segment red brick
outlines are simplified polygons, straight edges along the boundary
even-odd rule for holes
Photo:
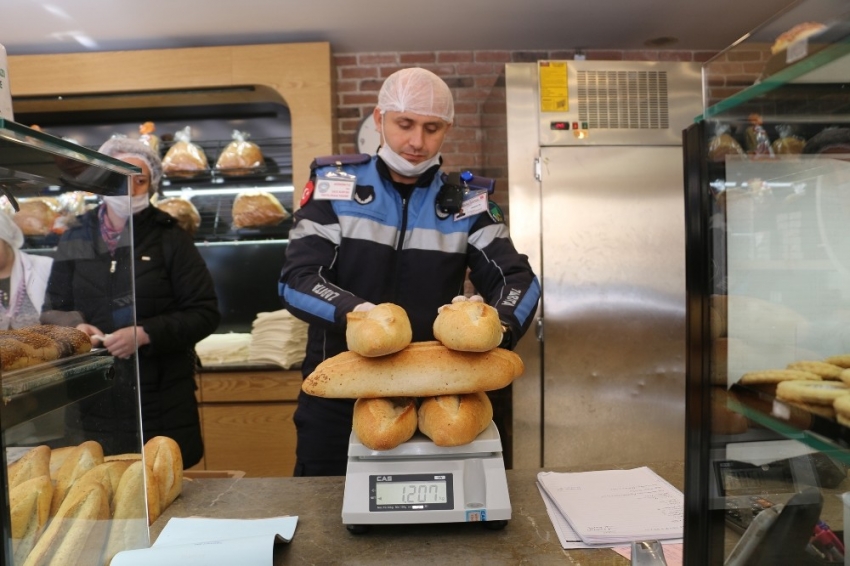
[[[587,50],[585,53],[586,58],[589,60],[623,60],[623,51],[607,50]]]
[[[459,101],[455,99],[454,109],[456,114],[476,114],[480,111],[478,102],[466,101]]]
[[[658,60],[659,51],[655,50],[628,50],[623,52],[623,60],[630,61],[654,61]]]
[[[373,65],[394,64],[398,64],[398,58],[396,54],[392,53],[367,53],[358,55],[358,64],[363,65]]]
[[[482,128],[504,127],[507,122],[507,117],[505,113],[488,113],[483,115],[482,113],[480,123]]]
[[[724,75],[736,73],[741,73],[743,70],[743,65],[740,63],[717,62],[709,64],[707,68],[710,73],[715,74],[720,74]]]
[[[333,57],[333,62],[336,67],[349,66],[355,66],[357,63],[357,54],[335,54]]]
[[[702,62],[706,62],[715,57],[717,54],[716,52],[706,51],[695,51],[693,59],[695,61]]]
[[[344,105],[369,104],[374,104],[377,102],[377,98],[375,94],[369,93],[365,94],[353,93],[351,94],[343,94],[342,103]]]
[[[511,55],[509,51],[474,51],[474,60],[477,62],[486,62],[505,63],[511,61]]]
[[[437,63],[448,63],[471,62],[473,61],[473,53],[466,51],[446,51],[442,52],[437,52]]]
[[[727,60],[731,62],[754,61],[762,61],[762,53],[759,51],[737,50],[733,50],[727,53]]]
[[[504,65],[491,63],[467,63],[465,64],[460,64],[456,65],[456,71],[458,75],[489,75],[501,73]]]
[[[477,87],[491,89],[497,84],[499,77],[498,75],[482,75],[474,77],[474,85]]]
[[[455,93],[455,100],[486,100],[488,97],[489,90],[485,89],[477,88],[471,88],[467,89],[462,89]]]
[[[473,141],[478,139],[478,130],[476,127],[475,129],[466,127],[455,127],[451,129],[452,140],[457,141]]]
[[[455,118],[455,127],[477,128],[482,125],[482,116],[478,114],[458,114],[456,111]]]
[[[359,127],[361,120],[357,119],[352,120],[350,119],[346,119],[344,120],[339,120],[338,132],[355,132]]]
[[[658,61],[674,61],[689,62],[693,60],[693,53],[689,51],[660,50],[659,50],[658,55]]]
[[[752,74],[756,76],[760,76],[765,67],[765,63],[759,62],[755,62],[753,63],[746,63],[742,64],[743,69],[743,73]]]
[[[503,100],[487,100],[482,107],[482,111],[486,114],[502,114],[506,113],[506,102]]]
[[[434,52],[411,52],[409,53],[403,53],[399,54],[399,62],[403,65],[419,64],[428,63],[432,63],[436,61],[436,56]]]
[[[377,69],[369,67],[345,67],[340,69],[340,73],[339,77],[344,79],[347,78],[370,78],[377,77],[378,75]]]
[[[378,92],[383,84],[384,80],[383,79],[379,80],[364,80],[360,81],[359,86],[359,90],[362,92],[372,92],[370,91]]]
[[[337,80],[336,83],[336,93],[352,92],[360,91],[359,82],[355,80]]]
[[[572,60],[575,55],[575,50],[558,50],[556,51],[551,51],[546,58],[550,60]]]

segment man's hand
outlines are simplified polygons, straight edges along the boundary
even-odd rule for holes
[[[106,347],[110,354],[122,359],[127,359],[135,352],[136,346],[140,347],[150,343],[150,339],[143,327],[137,326],[135,327],[125,327],[105,336],[103,342],[104,347]],[[135,331],[135,341],[134,338],[134,329]]]

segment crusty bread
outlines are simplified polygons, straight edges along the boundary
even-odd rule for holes
[[[102,485],[96,482],[90,482],[76,490],[65,500],[25,561],[23,566],[40,566],[44,565],[57,566],[88,566],[99,564],[109,525],[109,507],[106,494]]]
[[[445,346],[454,350],[474,352],[485,352],[497,347],[501,342],[503,338],[502,324],[495,308],[483,302],[461,301],[440,307],[438,314],[433,324],[434,337]]]
[[[407,314],[402,307],[391,303],[382,303],[367,311],[361,312],[351,312],[347,314],[346,340],[348,349],[362,356],[371,357],[383,356],[397,352],[408,346],[412,339],[412,328]]]
[[[462,395],[448,395],[425,398],[420,405],[418,416],[419,430],[428,437],[438,446],[444,447],[451,446],[458,446],[470,443],[483,431],[487,428],[493,417],[492,405],[486,393],[479,392]]]
[[[216,162],[216,167],[229,175],[242,175],[249,174],[261,168],[264,164],[264,157],[260,148],[256,143],[246,140],[244,136],[240,136],[228,144],[219,156]]]
[[[8,466],[7,471],[8,485],[10,490],[31,479],[41,476],[49,476],[51,449],[45,445],[41,445],[33,448],[26,452],[20,459]]]
[[[194,234],[201,225],[201,218],[197,209],[191,201],[185,198],[175,197],[158,200],[154,206],[176,219],[179,226],[190,234]]]
[[[183,471],[182,454],[178,444],[173,439],[163,436],[158,436],[152,438],[145,443],[144,450],[145,463],[153,477],[159,489],[161,509],[166,509],[182,491]]]
[[[49,476],[43,475],[27,480],[9,491],[10,503],[12,547],[13,545],[14,564],[22,564],[33,548],[48,521],[53,489]]]
[[[58,471],[51,507],[51,516],[56,514],[75,482],[81,478],[85,473],[103,462],[103,454],[101,445],[95,441],[86,441],[77,446],[75,451],[68,456]]]
[[[102,484],[107,494],[110,505],[110,510],[114,509],[114,495],[117,490],[121,477],[132,462],[124,460],[125,461],[113,461],[101,463],[85,473],[74,485],[71,490],[75,489],[79,486],[89,482],[96,482]]]
[[[208,169],[209,165],[206,155],[202,148],[198,145],[186,140],[179,140],[170,147],[162,161],[163,172],[165,175],[178,177],[185,176],[193,176]]]
[[[778,36],[771,48],[771,53],[776,54],[785,49],[791,44],[816,34],[826,29],[825,25],[818,22],[803,22],[795,26]]]
[[[410,397],[394,397],[390,398],[370,398],[358,399],[355,403],[353,413],[353,430],[363,445],[373,450],[389,450],[410,439],[417,430],[417,411],[414,399]]]
[[[320,397],[357,399],[362,398],[411,396],[416,397],[469,393],[499,389],[508,385],[523,372],[523,362],[515,353],[498,348],[482,353],[452,351],[435,341],[427,342],[415,342],[398,353],[374,358],[367,358],[353,352],[344,352],[322,362],[302,383],[302,390],[306,393]]]
[[[69,446],[65,447],[55,448],[50,451],[49,466],[49,472],[51,480],[55,483],[56,482],[59,470],[69,456],[76,450],[77,446]]]
[[[91,350],[91,341],[88,335],[84,332],[75,328],[48,324],[28,326],[25,330],[29,332],[44,335],[51,339],[58,345],[60,357],[65,357],[73,355],[86,353]]]
[[[234,200],[232,208],[232,226],[237,229],[244,228],[257,228],[267,226],[274,226],[291,216],[274,195],[266,191],[251,191],[239,194]]]
[[[104,457],[104,462],[117,461],[128,461],[131,463],[142,459],[142,453],[122,453],[124,454],[110,455]]]
[[[113,519],[104,555],[104,563],[108,565],[116,554],[121,551],[141,548],[147,545],[147,534],[148,520],[146,512],[146,500],[150,505],[151,524],[159,515],[159,495],[151,474],[144,474],[144,464],[140,461],[133,462],[127,461],[130,465],[122,476],[113,500]],[[150,488],[146,490],[146,477],[151,477]]]

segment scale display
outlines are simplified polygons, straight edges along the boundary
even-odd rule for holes
[[[454,510],[453,483],[453,474],[449,473],[435,474],[369,475],[369,495],[370,511],[413,511],[436,510]]]

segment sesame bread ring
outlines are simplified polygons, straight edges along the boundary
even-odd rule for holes
[[[843,367],[825,362],[804,360],[801,361],[796,361],[788,364],[787,369],[805,371],[819,375],[824,379],[838,380]]]
[[[779,383],[783,381],[800,380],[811,380],[818,381],[823,380],[819,375],[805,371],[789,369],[773,369],[771,370],[762,370],[745,373],[740,380],[740,384],[772,384]]]
[[[850,354],[845,354],[841,355],[831,356],[825,359],[824,362],[828,363],[844,368],[850,368]]]
[[[788,381],[782,382],[777,385],[776,394],[777,398],[784,400],[821,405],[832,405],[835,399],[840,396],[850,394],[850,387],[841,382],[831,381],[820,381],[803,380],[799,381]]]

